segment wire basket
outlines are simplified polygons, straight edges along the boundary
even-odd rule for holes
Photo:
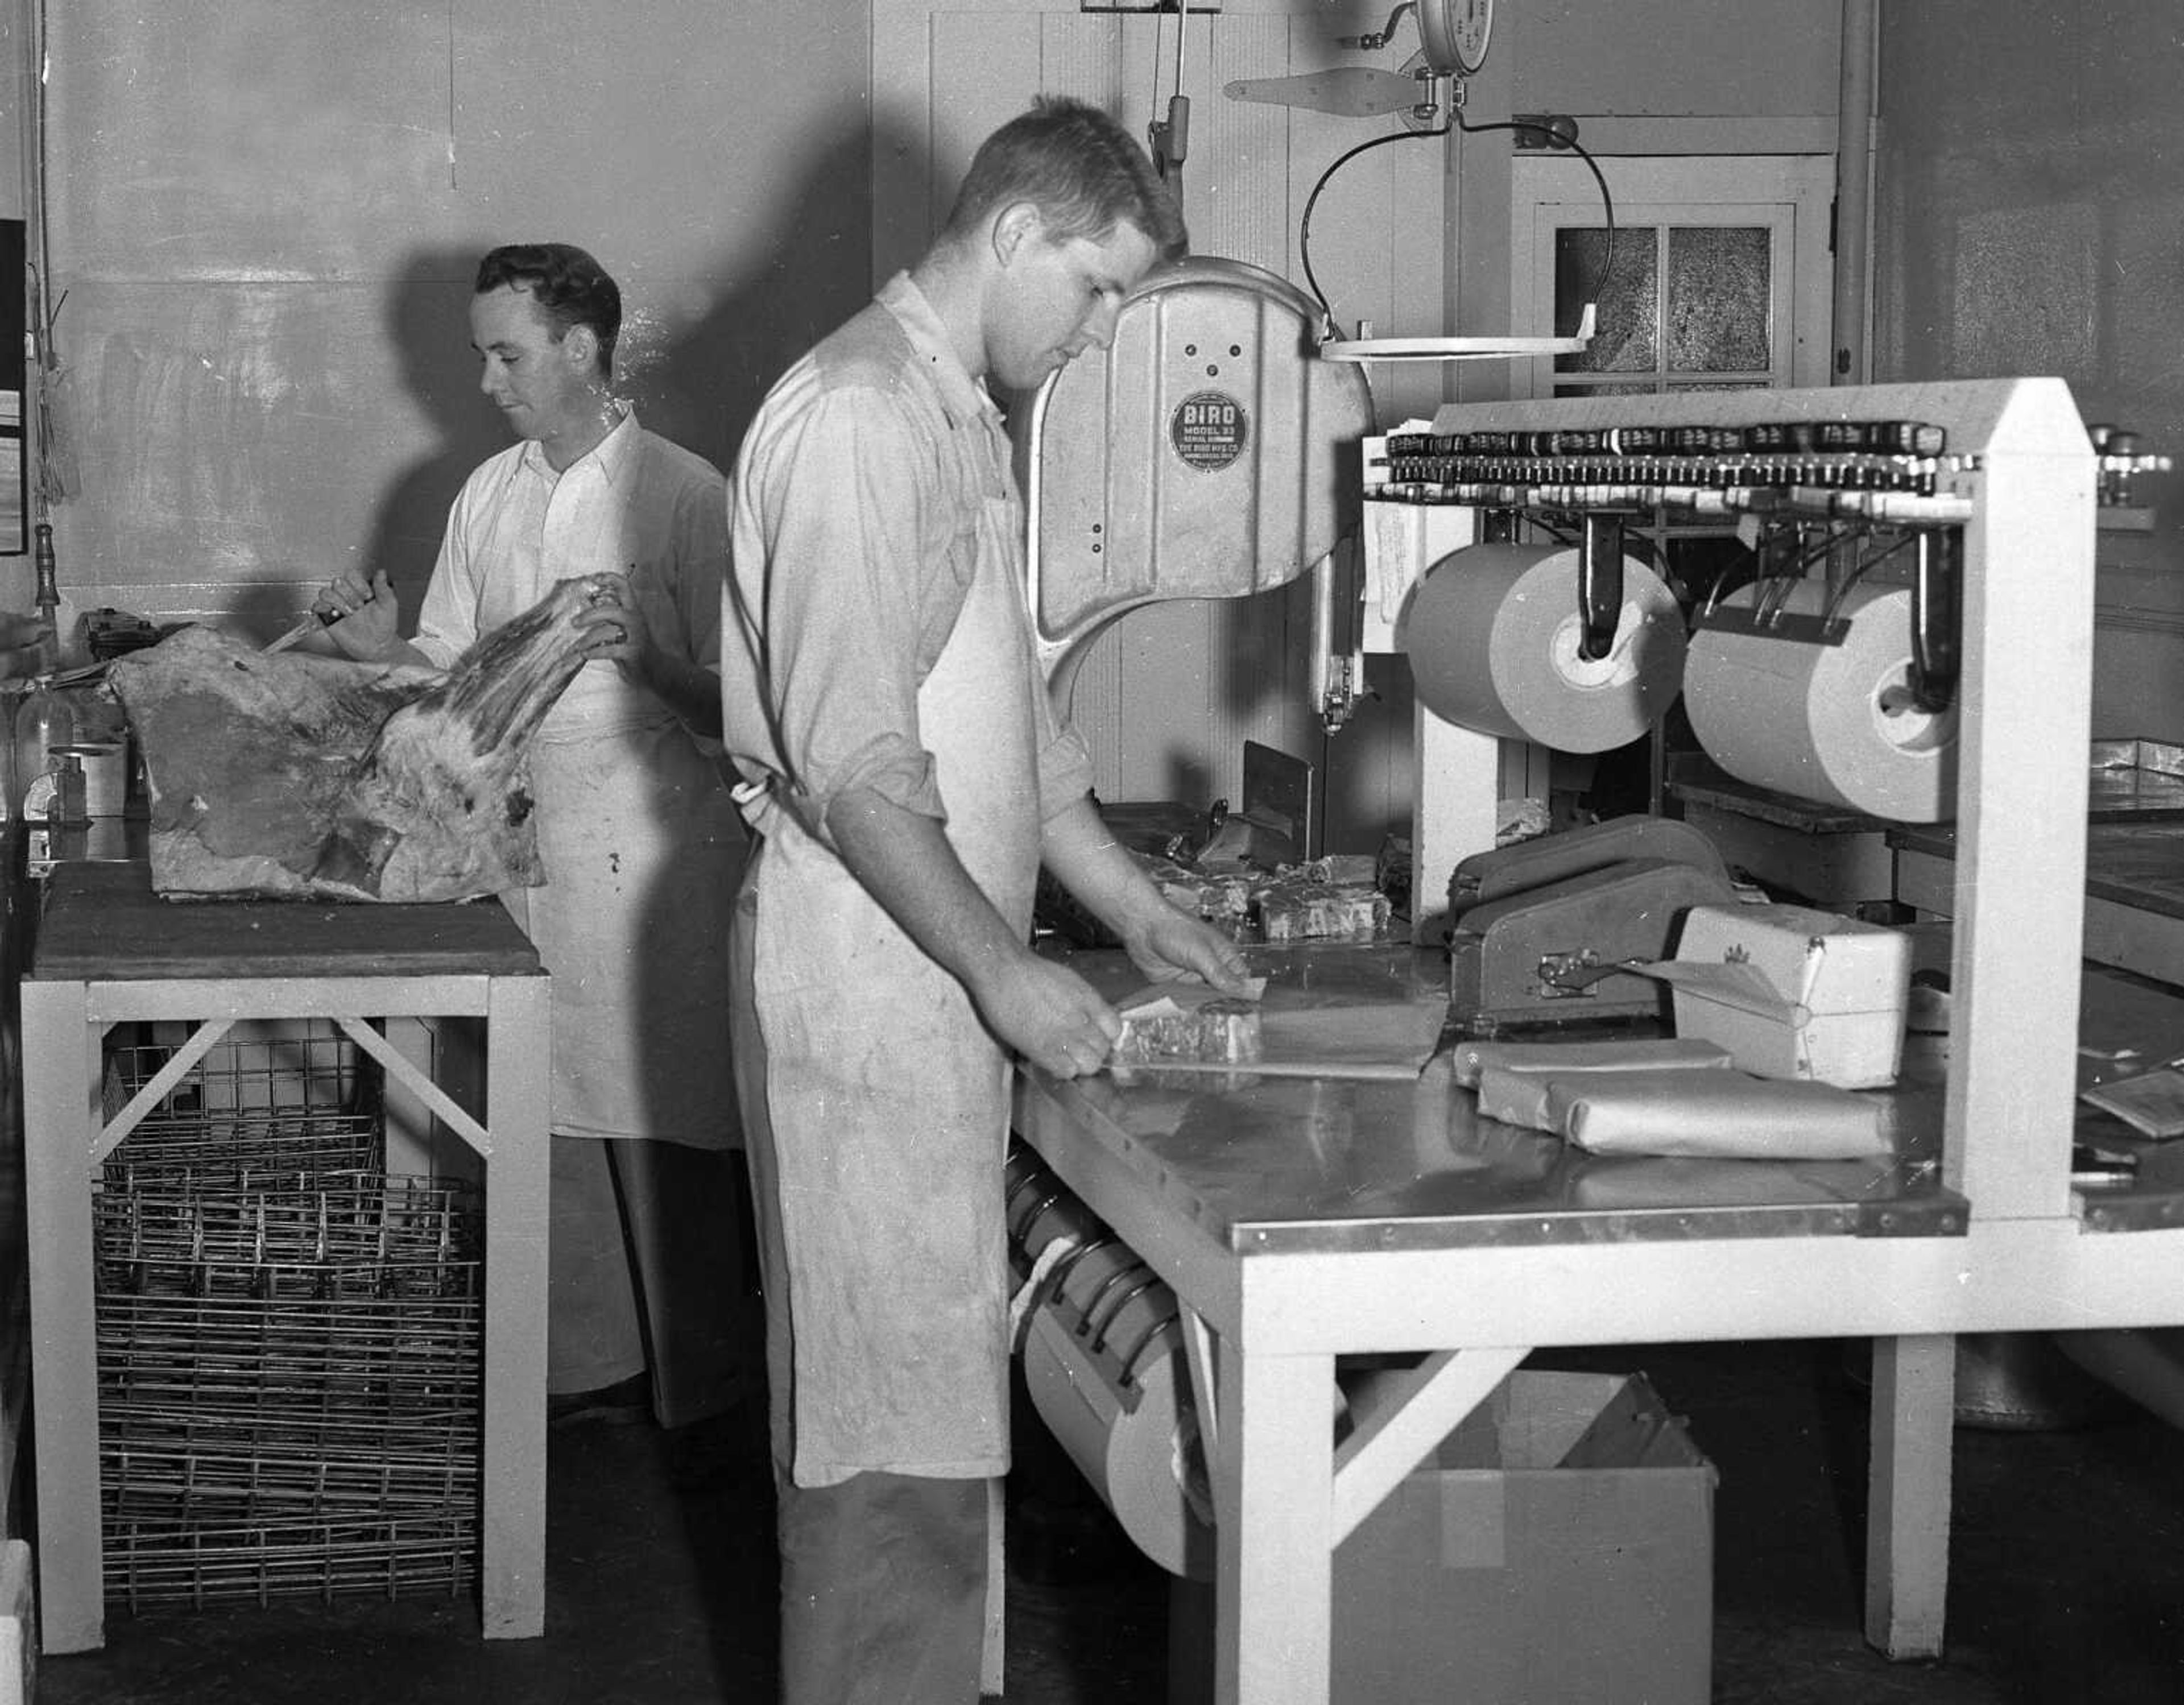
[[[100,1294],[348,1299],[474,1297],[481,1284],[482,1212],[474,1187],[447,1181],[345,1173],[214,1180],[131,1169],[94,1198],[94,1253]]]
[[[330,1173],[369,1173],[383,1167],[383,1127],[378,1069],[338,1028],[326,1020],[287,1021],[264,1034],[237,1026],[191,1067],[106,1158],[104,1181],[172,1174],[220,1179]],[[176,1050],[165,1045],[143,1043],[109,1045],[106,1055],[103,1096],[105,1117],[111,1120],[169,1063]]]
[[[101,1464],[108,1596],[131,1605],[460,1589],[475,1577],[482,1406],[482,1212],[476,1188],[448,1181],[333,1171],[259,1179],[153,1165],[112,1172],[93,1201]]]
[[[178,1604],[192,1605],[311,1597],[330,1602],[339,1596],[368,1593],[394,1598],[431,1589],[450,1594],[465,1590],[476,1577],[476,1524],[443,1517],[356,1521],[304,1521],[176,1531],[163,1526],[126,1524],[109,1527],[105,1537],[107,1597],[134,1609]]]

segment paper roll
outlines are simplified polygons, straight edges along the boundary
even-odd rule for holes
[[[1903,587],[1857,586],[1846,595],[1837,613],[1849,619],[1849,632],[1841,644],[1828,645],[1702,627],[1693,637],[1685,670],[1685,697],[1694,732],[1707,752],[1730,774],[1753,785],[1897,822],[1935,822],[1953,815],[1958,724],[1953,705],[1936,714],[1914,705],[1908,686],[1912,659],[1911,591]],[[1782,603],[1786,611],[1807,616],[1824,614],[1830,594],[1819,581],[1799,581]],[[1726,606],[1752,608],[1758,589],[1746,587],[1723,600]]]
[[[1022,1355],[1026,1385],[1036,1411],[1134,1543],[1149,1558],[1172,1574],[1201,1579],[1211,1576],[1214,1541],[1210,1502],[1197,1451],[1195,1413],[1181,1396],[1189,1383],[1184,1357],[1171,1334],[1136,1358],[1131,1376],[1134,1390],[1126,1396],[1071,1329],[1049,1308],[1034,1310]]]
[[[1498,543],[1474,546],[1445,557],[1420,582],[1399,625],[1398,641],[1410,658],[1420,702],[1448,722],[1571,753],[1596,753],[1624,745],[1641,736],[1676,697],[1683,671],[1685,637],[1675,599],[1649,568],[1627,557],[1622,564],[1623,603],[1612,648],[1598,661],[1583,659],[1578,553],[1570,549]]]

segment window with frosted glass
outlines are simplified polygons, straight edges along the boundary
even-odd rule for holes
[[[1614,375],[1616,390],[1628,389],[1635,376],[1645,375],[1646,389],[1730,388],[1767,382],[1774,364],[1773,232],[1769,227],[1711,226],[1635,226],[1617,230],[1611,261],[1604,227],[1563,227],[1555,233],[1556,328],[1567,334],[1588,300],[1597,302],[1596,337],[1585,351],[1556,357],[1557,375]],[[1557,389],[1590,389],[1582,381]]]
[[[1770,366],[1771,231],[1763,227],[1700,226],[1669,229],[1664,309],[1667,365],[1670,371],[1713,373],[1763,371]]]
[[[1651,372],[1660,364],[1658,230],[1641,226],[1617,231],[1611,265],[1604,228],[1563,227],[1555,232],[1555,322],[1558,334],[1574,332],[1585,302],[1596,304],[1596,333],[1586,350],[1556,358],[1557,371],[1611,373]]]

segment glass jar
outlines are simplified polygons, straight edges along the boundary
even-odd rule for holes
[[[49,676],[36,677],[16,710],[13,730],[14,772],[9,798],[10,813],[20,815],[24,796],[34,782],[51,766],[53,748],[75,744],[78,730],[77,708],[73,694],[56,687]]]

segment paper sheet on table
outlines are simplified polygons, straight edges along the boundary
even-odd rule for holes
[[[1454,1080],[1461,1087],[1476,1089],[1489,1066],[1511,1072],[1549,1075],[1623,1069],[1669,1069],[1707,1066],[1729,1067],[1733,1061],[1730,1050],[1716,1043],[1696,1038],[1669,1037],[1573,1042],[1510,1042],[1484,1039],[1460,1039],[1451,1049]]]
[[[1153,1017],[1174,1017],[1218,1000],[1239,998],[1254,1001],[1262,1000],[1268,979],[1263,976],[1248,978],[1241,996],[1229,996],[1202,983],[1164,982],[1150,984],[1136,993],[1122,998],[1115,1003],[1116,1011],[1123,1016]]]
[[[2081,1091],[2079,1098],[2120,1118],[2149,1138],[2164,1140],[2184,1135],[2184,1075],[2173,1062],[2148,1072],[2090,1086]]]
[[[1630,965],[1626,968],[1669,983],[1673,989],[1738,1011],[1787,1023],[1792,1028],[1801,1028],[1811,1019],[1808,1009],[1782,995],[1762,972],[1747,962],[1680,961],[1670,960]]]

